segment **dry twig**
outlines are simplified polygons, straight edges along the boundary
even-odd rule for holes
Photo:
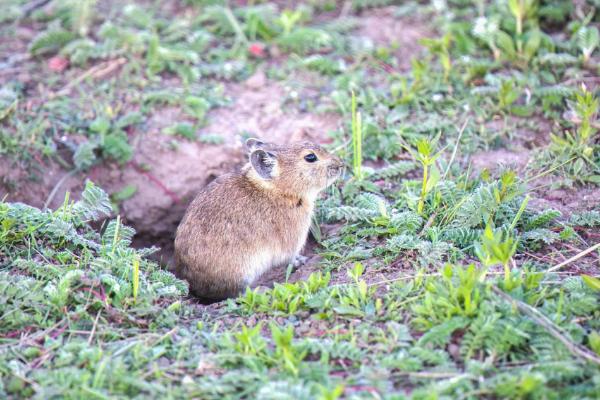
[[[116,59],[110,60],[96,65],[86,71],[82,74],[65,85],[63,88],[56,92],[52,93],[48,96],[51,99],[58,96],[62,96],[67,95],[70,91],[72,89],[87,78],[91,78],[96,79],[101,78],[109,74],[113,71],[126,63],[127,59],[125,57],[121,57]]]
[[[568,259],[547,270],[547,272],[554,272],[560,269],[566,265],[571,263],[571,262],[575,261],[600,248],[600,242],[596,244],[587,249]]]
[[[506,301],[516,305],[521,312],[529,317],[540,326],[545,329],[548,333],[563,344],[572,354],[589,362],[600,365],[600,358],[588,349],[575,343],[566,336],[560,327],[557,326],[543,314],[536,309],[525,303],[512,297],[493,285],[492,290],[501,298]]]

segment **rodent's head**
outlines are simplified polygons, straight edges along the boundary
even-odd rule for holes
[[[341,159],[329,153],[319,145],[309,142],[302,142],[279,146],[271,143],[266,143],[252,137],[246,141],[246,148],[249,153],[250,164],[256,178],[260,179],[260,183],[267,187],[271,187],[293,195],[315,197],[317,193],[331,184],[342,174],[344,164]]]

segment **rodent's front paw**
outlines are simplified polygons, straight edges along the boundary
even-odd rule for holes
[[[308,257],[300,255],[297,255],[294,259],[292,263],[295,269],[303,265],[307,262],[308,258]]]

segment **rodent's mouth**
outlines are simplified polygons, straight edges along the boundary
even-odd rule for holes
[[[344,169],[343,167],[335,165],[331,166],[329,166],[327,170],[327,186],[331,185],[332,184],[338,179],[342,176]]]
[[[329,166],[327,169],[327,174],[328,178],[333,178],[337,179],[342,174],[343,168],[339,166],[334,166],[336,165],[332,166]]]

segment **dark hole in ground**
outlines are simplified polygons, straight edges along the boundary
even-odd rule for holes
[[[133,247],[140,249],[141,248],[148,248],[154,246],[160,248],[157,252],[149,256],[149,258],[157,262],[164,267],[170,270],[174,264],[174,243],[176,226],[172,231],[167,231],[162,234],[139,232],[136,234],[132,242]]]
[[[136,234],[133,239],[132,244],[135,248],[149,248],[153,246],[159,248],[157,252],[148,257],[161,265],[170,270],[174,267],[174,242],[177,228],[191,202],[195,197],[195,195],[187,199],[180,202],[169,209],[168,217],[168,221],[163,220],[163,223],[150,227],[145,227],[139,230],[135,223],[129,224],[136,230]],[[211,172],[204,182],[204,188],[219,176]]]

